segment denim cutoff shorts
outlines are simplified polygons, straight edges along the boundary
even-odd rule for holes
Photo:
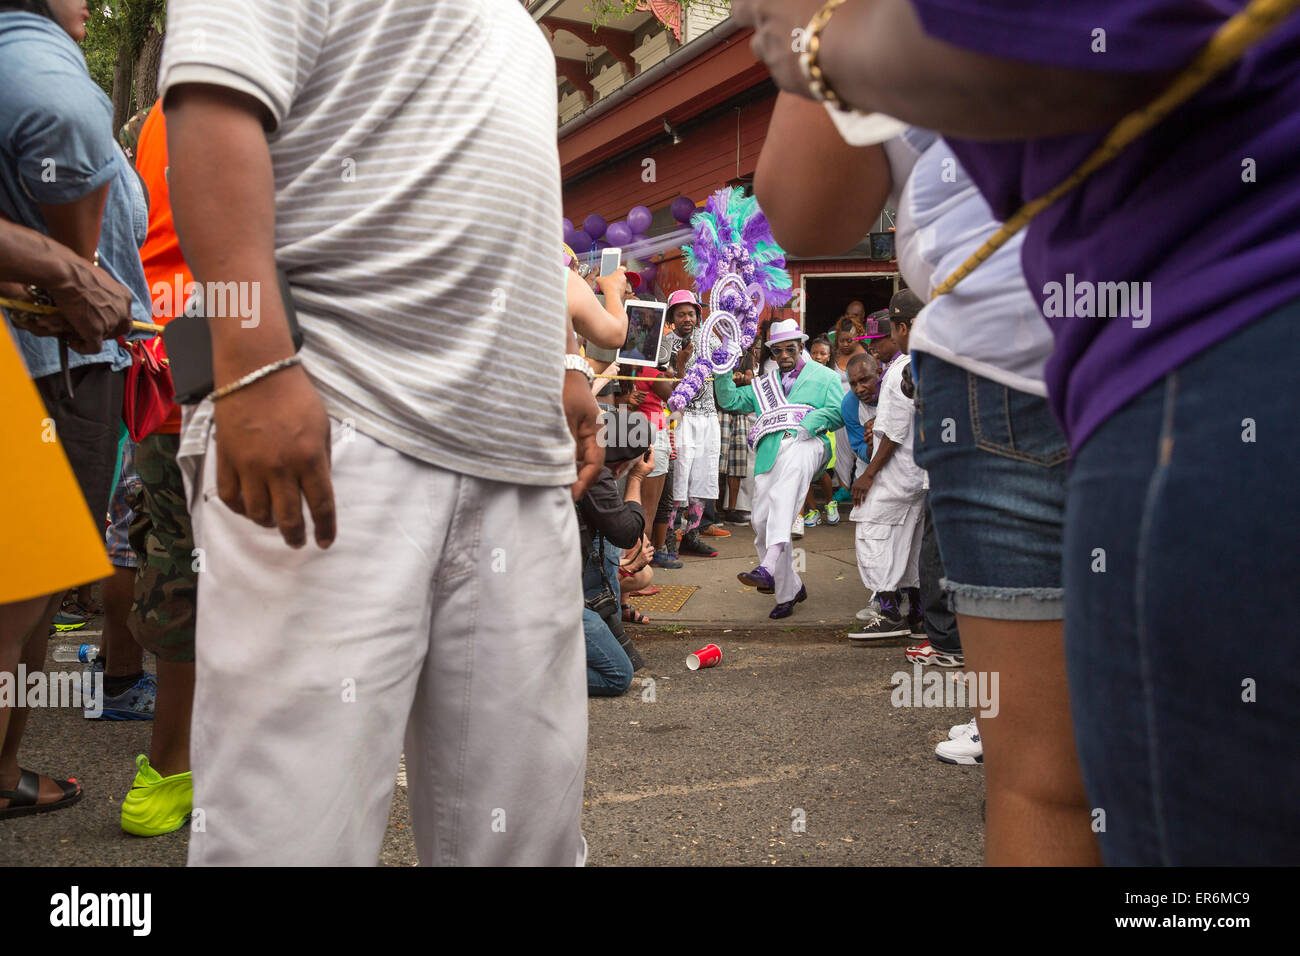
[[[915,388],[914,460],[929,473],[931,510],[945,571],[942,586],[950,594],[955,613],[1000,620],[1061,620],[1064,615],[1062,563],[1068,446],[1045,398],[1009,388],[926,353],[912,354]]]

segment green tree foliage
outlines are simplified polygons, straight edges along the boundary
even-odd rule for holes
[[[133,112],[135,65],[151,33],[161,34],[165,26],[167,0],[86,0],[91,15],[82,47],[91,76],[113,100],[115,117],[122,122]]]
[[[90,73],[95,82],[111,97],[118,42],[117,24],[112,15],[108,0],[88,0],[88,8],[91,14],[85,38],[81,44]]]

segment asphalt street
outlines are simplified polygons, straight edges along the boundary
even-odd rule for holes
[[[583,828],[589,845],[588,865],[978,865],[982,858],[983,768],[945,765],[934,758],[933,746],[970,713],[952,709],[909,709],[890,706],[891,674],[908,669],[901,640],[869,648],[849,646],[841,631],[769,628],[757,630],[695,627],[638,630],[637,641],[648,663],[626,696],[590,701],[589,756]],[[134,756],[148,749],[150,723],[106,723],[84,719],[78,710],[33,709],[22,753],[23,766],[79,777],[87,796],[70,809],[0,823],[0,866],[180,866],[185,862],[188,831],[145,840],[121,833],[118,810],[134,776]],[[397,786],[380,863],[393,866],[415,865],[403,771],[394,767]],[[718,667],[692,672],[685,664],[689,652],[712,641],[724,652]]]

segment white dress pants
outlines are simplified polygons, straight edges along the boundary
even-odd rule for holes
[[[751,519],[755,534],[755,547],[759,562],[763,563],[769,549],[780,544],[786,544],[775,567],[769,567],[775,582],[775,595],[778,603],[794,600],[803,583],[794,569],[791,530],[795,514],[801,510],[806,491],[814,476],[825,467],[829,459],[829,453],[820,439],[804,440],[789,436],[783,438],[774,463],[769,471],[755,476],[753,505]]]
[[[835,432],[836,450],[836,460],[834,471],[836,482],[845,487],[850,487],[855,477],[855,467],[858,461],[851,444],[847,430],[842,428]]]
[[[197,674],[192,743],[194,806],[203,828],[190,836],[190,865],[375,865],[385,833],[400,754],[405,751],[414,835],[422,865],[575,865],[586,857],[580,826],[586,759],[587,709],[578,532],[568,487],[522,487],[454,473],[409,458],[334,421],[332,474],[339,535],[330,549],[286,547],[277,530],[261,528],[230,511],[216,495],[216,459],[211,438],[190,492],[195,541],[202,555],[197,614]]]

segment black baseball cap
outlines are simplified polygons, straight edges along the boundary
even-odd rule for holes
[[[923,308],[924,304],[914,292],[907,288],[896,293],[891,299],[890,306],[888,311],[891,319],[897,319],[911,323]]]
[[[889,337],[891,333],[891,324],[889,319],[890,309],[883,309],[872,313],[863,321],[864,331],[863,339],[872,339]]]
[[[641,457],[652,445],[656,429],[654,424],[645,413],[624,408],[620,408],[617,412],[607,415],[603,424],[605,443],[605,462],[611,465]]]

